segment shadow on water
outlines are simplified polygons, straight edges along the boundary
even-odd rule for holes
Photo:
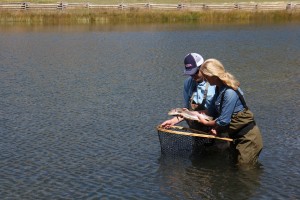
[[[193,154],[188,157],[181,156],[177,156],[174,154],[161,154],[159,161],[160,166],[158,172],[161,178],[161,192],[173,199],[252,199],[261,185],[261,176],[263,172],[263,168],[260,164],[254,167],[238,167],[233,164],[228,152],[205,152],[207,153]]]

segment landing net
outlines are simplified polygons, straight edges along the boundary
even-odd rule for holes
[[[196,151],[198,152],[203,150],[205,147],[214,145],[215,139],[223,140],[228,142],[233,140],[229,138],[221,138],[216,136],[210,135],[207,133],[193,129],[188,128],[179,126],[171,126],[173,127],[167,129],[160,126],[157,126],[158,135],[161,147],[161,152],[164,154],[171,154],[184,155],[193,153]]]

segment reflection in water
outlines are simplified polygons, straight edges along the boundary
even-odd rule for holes
[[[254,196],[261,184],[260,176],[263,174],[263,167],[257,167],[245,169],[246,168],[238,168],[230,164],[230,160],[226,155],[222,154],[212,154],[199,157],[193,157],[189,159],[184,157],[176,157],[162,154],[159,160],[160,167],[158,171],[160,175],[162,184],[161,191],[173,199],[248,199]],[[172,189],[177,189],[175,194]]]

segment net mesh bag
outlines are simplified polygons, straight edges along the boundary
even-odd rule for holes
[[[184,127],[177,126],[173,126],[167,129],[160,126],[157,126],[158,135],[161,147],[161,152],[162,154],[185,155],[189,155],[193,153],[200,152],[205,148],[214,145],[215,141],[215,139],[220,139],[229,141],[232,139],[226,138],[220,138],[201,131]]]

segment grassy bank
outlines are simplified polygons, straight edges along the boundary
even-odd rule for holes
[[[199,11],[181,10],[168,10],[131,8],[129,9],[97,9],[75,8],[77,9],[51,10],[8,10],[1,10],[0,15],[0,24],[15,24],[19,23],[24,24],[40,25],[55,24],[117,24],[158,23],[180,23],[184,22],[203,23],[254,23],[258,22],[260,23],[300,21],[300,12],[298,11],[285,10],[281,11],[267,11],[257,10],[253,11],[241,10],[223,11],[203,10]],[[95,0],[86,1],[93,4],[110,4],[117,5],[120,3],[143,3],[148,2],[161,4],[166,3],[176,4],[181,3],[189,4],[200,3],[225,3],[233,2],[237,3],[244,2],[249,2],[252,0],[237,0],[239,1],[229,0],[159,0]],[[57,0],[30,0],[25,2],[38,3],[57,3]],[[71,1],[64,1],[62,2],[77,3],[84,3],[85,1],[79,0],[73,0]],[[0,2],[21,2],[18,0],[0,0]],[[258,0],[254,2],[272,2],[274,0]]]
[[[69,0],[65,0],[61,2],[75,3],[87,3],[87,2],[95,4],[110,4],[131,3],[146,3],[150,2],[152,3],[163,4],[167,3],[169,4],[188,3],[230,3],[251,2],[258,2],[256,3],[263,2],[274,2],[278,1],[283,2],[290,2],[292,1],[278,0]],[[8,3],[17,2],[22,2],[41,3],[56,3],[61,1],[57,0],[26,0],[22,1],[18,0],[0,0],[0,3],[5,3],[10,2]],[[300,0],[295,0],[298,1]]]
[[[125,23],[129,24],[148,23],[180,23],[184,22],[203,23],[253,23],[258,22],[262,23],[267,22],[285,22],[300,21],[300,12],[272,11],[263,12],[263,11],[258,12],[242,11],[227,11],[229,12],[213,11],[198,12],[188,11],[172,11],[150,10],[140,10],[136,9],[126,10],[93,10],[80,9],[76,10],[67,10],[39,11],[41,10],[33,11],[4,11],[0,12],[0,24],[18,24],[18,23],[35,25],[60,24],[118,24]]]

